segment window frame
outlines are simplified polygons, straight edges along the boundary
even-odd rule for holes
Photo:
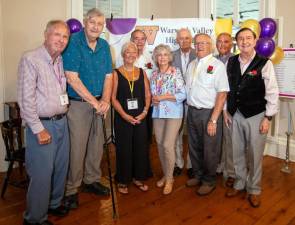
[[[216,0],[199,0],[199,17],[202,18],[210,18],[212,14],[215,21],[216,17]],[[276,18],[276,0],[261,0],[260,5],[260,19],[267,17]],[[238,12],[238,1],[233,1],[234,3],[234,12],[236,12],[233,17],[234,25],[238,25],[238,19],[239,21]]]
[[[67,0],[67,18],[75,18],[82,22],[83,20],[83,0]],[[123,17],[130,18],[138,18],[139,12],[139,0],[123,0]]]

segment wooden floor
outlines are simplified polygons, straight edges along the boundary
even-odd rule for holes
[[[147,193],[143,193],[133,186],[129,187],[129,195],[123,195],[116,193],[116,205],[118,218],[113,220],[111,197],[104,198],[85,193],[80,193],[80,205],[79,209],[71,211],[68,216],[62,218],[48,217],[56,225],[107,225],[111,224],[122,225],[180,225],[178,224],[195,225],[263,225],[275,224],[282,225],[295,225],[295,164],[290,164],[293,170],[293,174],[285,174],[280,171],[284,161],[268,156],[264,157],[263,170],[264,170],[263,181],[262,206],[256,209],[250,207],[246,199],[242,196],[231,199],[224,197],[226,189],[222,186],[222,178],[218,177],[218,184],[216,189],[211,195],[204,197],[200,197],[195,194],[195,189],[185,187],[186,173],[176,178],[174,192],[168,196],[163,196],[160,189],[155,186],[155,182],[161,177],[160,167],[155,145],[153,146],[152,153],[152,164],[155,176],[146,182],[151,187]],[[4,200],[0,200],[0,225],[18,225],[22,224],[22,215],[25,208],[25,190],[9,186]],[[103,166],[106,175],[106,164],[104,161]],[[108,180],[104,178],[103,183],[108,184]],[[112,159],[114,152],[112,149]]]

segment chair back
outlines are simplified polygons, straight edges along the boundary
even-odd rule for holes
[[[24,158],[22,153],[23,151],[22,135],[22,131],[21,120],[19,119],[11,119],[13,120],[8,120],[1,123],[1,125],[0,123],[3,140],[6,148],[6,156],[5,160],[8,161],[12,161],[10,160],[17,161],[24,161]]]

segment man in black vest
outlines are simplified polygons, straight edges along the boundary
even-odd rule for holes
[[[278,110],[278,98],[279,92],[273,66],[270,60],[261,56],[256,53],[254,48],[256,44],[256,35],[250,28],[243,28],[237,32],[236,37],[237,44],[241,53],[230,58],[227,65],[227,70],[230,88],[227,101],[227,109],[233,118],[232,121],[228,118],[224,118],[226,123],[232,123],[232,135],[234,164],[236,175],[236,179],[233,189],[229,189],[226,194],[227,197],[233,197],[246,190],[248,194],[248,201],[252,207],[259,207],[260,203],[262,168],[263,151],[265,146],[266,138],[269,129],[272,116],[276,114]]]

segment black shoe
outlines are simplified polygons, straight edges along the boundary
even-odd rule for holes
[[[77,209],[79,205],[78,198],[78,194],[72,194],[74,195],[65,196],[64,199],[64,207],[68,210],[73,209]]]
[[[175,168],[174,166],[173,176],[180,176],[182,172],[182,169],[180,167],[176,166]]]
[[[62,217],[67,215],[69,212],[69,208],[68,208],[64,206],[60,206],[56,208],[49,208],[48,210],[48,214],[50,214],[54,216]]]
[[[98,182],[95,182],[91,184],[84,184],[84,186],[83,191],[86,192],[93,193],[97,195],[99,195],[106,196],[110,194],[110,189],[107,187]]]
[[[25,218],[23,221],[23,225],[53,225],[53,223],[48,220],[45,221],[41,223],[32,223],[28,222]]]
[[[188,168],[190,169],[187,169],[187,175],[189,179],[190,179],[194,178],[194,173],[192,168]]]

